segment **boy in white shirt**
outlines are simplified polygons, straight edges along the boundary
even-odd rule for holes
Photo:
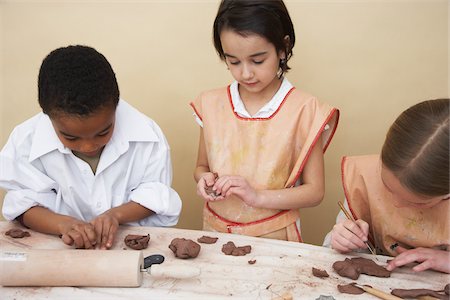
[[[7,190],[2,211],[7,220],[17,220],[29,228],[44,233],[60,235],[64,243],[80,248],[93,248],[108,249],[112,246],[119,224],[151,226],[171,226],[177,223],[181,209],[181,201],[177,193],[171,188],[172,174],[169,146],[161,130],[156,123],[119,98],[119,90],[114,72],[105,57],[94,49],[86,46],[69,46],[54,50],[45,58],[41,66],[38,83],[39,103],[43,111],[15,128],[0,155],[0,187]]]

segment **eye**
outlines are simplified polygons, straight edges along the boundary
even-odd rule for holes
[[[74,141],[78,139],[77,137],[67,136],[63,136],[64,138],[65,139],[69,141]]]
[[[237,65],[241,62],[237,61],[232,61],[234,62],[230,61],[229,60],[229,64],[233,65]]]
[[[105,132],[99,133],[98,136],[102,137],[108,135],[109,133],[109,131],[107,131]]]
[[[253,63],[258,65],[263,63],[265,61],[263,60],[257,61],[255,60],[254,59]]]

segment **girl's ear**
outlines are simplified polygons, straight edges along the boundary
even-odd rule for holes
[[[285,60],[288,52],[289,52],[290,42],[290,38],[287,34],[283,39],[284,43],[284,50],[279,52],[279,58]]]

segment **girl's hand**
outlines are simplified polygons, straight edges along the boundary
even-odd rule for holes
[[[213,188],[216,193],[220,195],[215,199],[219,200],[223,199],[232,195],[236,196],[243,200],[247,205],[254,207],[258,207],[259,201],[258,193],[256,191],[247,181],[246,179],[240,176],[221,176],[216,182]]]
[[[414,262],[418,262],[419,264],[413,267],[412,270],[418,272],[430,269],[446,273],[450,273],[450,252],[443,250],[437,250],[429,248],[423,248],[421,247],[413,249],[408,250],[400,246],[396,248],[396,249],[400,254],[390,261],[386,268],[387,270],[391,271],[398,267]]]
[[[217,196],[214,195],[215,190],[214,192],[213,188],[217,178],[217,173],[209,172],[205,172],[198,181],[197,186],[197,194],[203,198],[207,201],[212,201],[217,200]],[[211,190],[210,194],[209,192],[208,194],[206,190],[207,188]]]
[[[339,252],[344,253],[352,251],[358,249],[363,249],[367,248],[365,243],[367,240],[369,229],[369,224],[362,220],[357,220],[355,223],[351,220],[346,219],[334,225],[331,235],[331,247]]]
[[[70,245],[75,245],[76,248],[80,248],[89,249],[94,248],[97,242],[96,234],[94,228],[90,223],[86,223],[79,220],[73,219],[61,225],[61,238],[65,244]]]
[[[108,210],[91,221],[90,223],[94,226],[97,239],[96,241],[99,249],[104,250],[111,248],[113,244],[114,238],[118,229],[119,225],[119,221],[110,210]]]

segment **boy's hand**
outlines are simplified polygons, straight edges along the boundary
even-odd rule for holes
[[[118,220],[111,211],[107,211],[97,217],[90,222],[95,229],[96,237],[97,237],[96,241],[98,249],[105,250],[111,248],[113,244],[114,238],[118,229],[119,225],[119,221]]]
[[[358,220],[355,222],[347,219],[340,222],[334,225],[331,236],[331,247],[339,252],[344,253],[352,251],[358,249],[363,249],[367,248],[365,243],[367,240],[369,229],[369,224],[362,220]]]
[[[413,249],[408,250],[400,246],[395,249],[400,254],[390,261],[386,268],[387,270],[391,271],[398,267],[414,262],[418,262],[419,264],[413,267],[412,270],[418,272],[430,269],[446,273],[450,273],[450,252],[443,250],[438,250],[427,248],[423,248],[421,247]]]
[[[76,248],[80,248],[89,249],[94,248],[97,240],[96,235],[94,228],[90,223],[86,223],[79,220],[74,219],[61,225],[61,238],[65,244],[70,245],[75,245]]]
[[[217,173],[209,172],[205,173],[204,173],[202,177],[198,180],[197,187],[197,194],[203,198],[207,201],[213,201],[217,199],[217,198],[218,197],[213,194],[217,192],[213,190],[217,177]],[[210,190],[212,192],[208,193],[206,189]]]

